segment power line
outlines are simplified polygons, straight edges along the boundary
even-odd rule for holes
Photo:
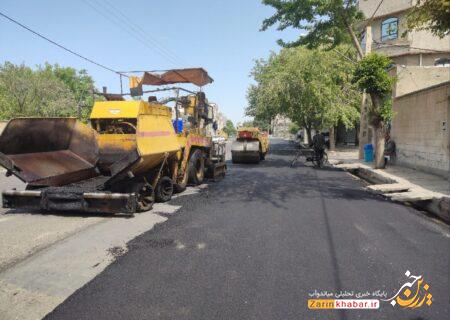
[[[117,15],[114,10],[103,6],[95,0],[91,2],[83,0],[86,4],[109,21],[119,28],[127,33],[151,51],[156,52],[172,64],[176,66],[180,63],[173,57],[169,55],[163,50],[154,44],[150,43],[149,44],[149,40],[142,36],[138,29],[132,25],[125,19]]]
[[[100,9],[96,6],[102,6],[97,3],[95,5],[87,0],[83,0],[85,4],[86,4],[99,14],[109,21],[117,27],[127,33],[144,46],[151,51],[155,51],[167,60],[173,65],[177,65],[177,62],[169,57],[160,52],[155,48],[148,44],[141,36],[137,34],[128,26],[126,22],[122,22],[124,21],[114,13],[109,15],[104,12],[105,10]],[[122,24],[127,26],[128,28],[121,27]]]
[[[367,20],[366,26],[370,24],[376,14],[384,1],[385,0],[380,0],[379,4],[378,5],[374,11],[372,15],[368,21]]]
[[[346,56],[337,50],[338,49],[333,48],[332,50],[345,59],[349,61],[354,64],[358,63],[357,62],[351,59],[352,58]]]
[[[126,23],[131,27],[135,27],[140,34],[145,38],[151,42],[156,46],[166,53],[170,56],[183,63],[187,64],[185,60],[179,56],[174,52],[168,48],[167,48],[162,44],[154,37],[153,37],[148,33],[139,25],[135,22],[128,16],[122,11],[113,5],[110,1],[106,0],[102,1],[110,6],[113,10],[117,11],[125,20]]]
[[[56,42],[24,25],[16,20],[12,18],[1,12],[0,11],[0,15],[19,26],[28,31],[60,48],[86,61],[104,69],[112,72],[122,76],[128,77],[128,76],[119,72],[115,70],[86,57]]]

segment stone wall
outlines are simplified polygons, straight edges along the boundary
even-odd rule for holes
[[[393,105],[395,114],[392,124],[391,135],[397,146],[397,164],[436,174],[450,179],[450,107],[450,81],[439,85],[418,91],[395,98]]]

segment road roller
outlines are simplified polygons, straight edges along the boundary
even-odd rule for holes
[[[262,160],[264,160],[269,148],[268,133],[262,132],[257,128],[253,127],[242,127],[237,130],[237,134],[236,139],[232,144],[231,150],[232,154],[232,163],[258,163]]]

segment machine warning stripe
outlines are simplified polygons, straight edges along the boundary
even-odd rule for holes
[[[169,131],[141,131],[136,134],[140,137],[155,137],[166,136],[170,136],[171,132]]]

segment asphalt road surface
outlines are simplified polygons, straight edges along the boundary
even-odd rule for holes
[[[182,204],[182,208],[165,222],[128,243],[129,250],[90,282],[76,292],[46,317],[49,319],[314,319],[450,319],[450,234],[448,226],[435,221],[415,210],[368,193],[363,189],[364,184],[347,173],[329,168],[315,169],[300,162],[295,169],[289,167],[291,145],[282,141],[272,141],[272,153],[259,165],[229,165],[229,175],[222,181],[212,184],[200,194],[185,198],[181,197],[171,202]],[[378,310],[309,310],[307,302],[315,291],[342,292],[386,291],[388,299],[409,279],[404,275],[407,270],[414,275],[422,275],[432,295],[432,305],[414,309],[406,309],[383,302]]]

